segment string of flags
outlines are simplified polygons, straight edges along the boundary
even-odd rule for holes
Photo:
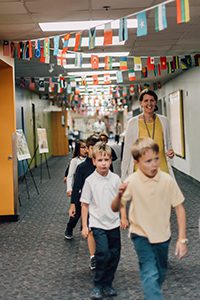
[[[53,56],[57,56],[57,61],[61,61],[61,66],[63,66],[62,57],[68,51],[71,38],[75,38],[75,44],[73,50],[75,52],[81,51],[82,45],[82,32],[73,32],[62,35],[35,40],[22,41],[16,42],[5,40],[3,42],[3,55],[6,56],[17,57],[20,59],[30,60],[34,56],[40,59],[41,62],[50,63],[50,55],[53,47]],[[137,36],[140,37],[148,34],[148,24],[146,15],[146,11],[154,9],[155,15],[155,32],[161,31],[167,28],[167,21],[166,4],[177,1],[176,2],[177,25],[178,24],[190,21],[190,15],[189,0],[168,0],[154,6],[121,18],[119,20],[118,41],[120,42],[128,40],[128,34],[127,19],[136,15],[138,25],[137,28]],[[104,24],[104,35],[103,44],[104,46],[113,45],[113,37],[112,22]],[[96,48],[96,29],[99,26],[87,30],[89,39],[88,47],[90,50]],[[60,49],[60,44],[63,49]]]

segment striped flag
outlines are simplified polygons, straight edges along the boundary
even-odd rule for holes
[[[79,32],[77,34],[76,32],[75,39],[75,44],[74,51],[79,51],[81,47],[82,34],[83,33]]]
[[[3,43],[3,56],[10,56],[10,42],[8,40],[4,40]]]
[[[189,22],[190,20],[190,13],[189,0],[176,0],[177,17],[177,22],[178,24],[186,22]]]
[[[82,68],[82,65],[83,57],[82,53],[75,53],[75,67]]]
[[[40,40],[36,40],[35,43],[35,57],[38,58],[40,57],[41,53],[41,51]]]
[[[104,45],[111,45],[112,43],[112,39],[113,35],[112,30],[111,23],[106,23],[104,26]]]
[[[123,83],[123,76],[121,71],[118,71],[116,74],[117,79],[117,83]]]
[[[67,52],[68,48],[69,41],[70,37],[70,33],[69,33],[64,36],[63,47],[62,52],[64,52],[62,53]]]
[[[56,56],[58,55],[59,49],[59,44],[60,36],[55,36],[53,40],[54,44],[54,50],[53,55]]]
[[[167,28],[166,10],[166,8],[165,3],[160,5],[155,8],[155,29],[157,32],[160,31],[165,30],[163,29]]]
[[[142,64],[141,57],[135,57],[133,58],[134,62],[134,70],[137,71],[141,71],[142,69]]]
[[[119,42],[126,41],[128,40],[128,34],[127,21],[127,17],[122,17],[124,18],[120,18],[119,35]]]
[[[137,20],[138,24],[137,31],[137,36],[143,36],[147,35],[147,25],[146,12],[145,11],[138,14],[137,15]]]
[[[89,49],[94,49],[95,47],[96,32],[96,28],[92,28],[90,29],[89,30]]]
[[[127,70],[128,68],[128,64],[127,66],[128,61],[127,57],[121,57],[120,60],[120,70]]]
[[[92,69],[99,69],[99,57],[96,55],[91,55],[91,65]]]
[[[66,65],[66,59],[65,54],[61,51],[63,50],[59,51],[57,58],[57,65],[63,66]]]
[[[45,38],[44,43],[44,56],[45,58],[50,56],[50,43],[49,38]]]
[[[125,97],[127,96],[127,87],[125,86],[123,86],[122,92],[122,96]]]
[[[111,82],[110,74],[104,74],[104,84],[110,84]]]
[[[108,56],[105,56],[104,61],[105,64],[104,69],[107,70],[111,70],[112,68],[112,57]]]
[[[148,71],[154,70],[155,62],[155,61],[154,57],[148,57],[147,60],[147,65]]]
[[[130,70],[128,73],[129,81],[133,81],[136,80],[136,76],[134,70]]]

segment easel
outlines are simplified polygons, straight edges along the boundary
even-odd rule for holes
[[[30,168],[30,164],[29,164],[27,159],[23,160],[21,160],[22,164],[23,172],[23,176],[22,181],[25,180],[26,189],[28,197],[29,200],[30,198],[30,194],[28,186],[27,177],[26,179],[26,174],[29,172],[31,176],[32,180],[34,184],[34,186],[36,190],[38,195],[39,195],[39,191],[37,186],[32,172]],[[27,170],[25,167],[24,161],[26,161],[27,166]],[[20,198],[19,196],[19,201],[21,205],[21,203]],[[32,163],[32,160],[31,161]]]
[[[44,154],[46,166],[48,174],[49,179],[51,179],[49,168],[47,158],[46,153],[40,153],[40,182],[42,182],[42,155]]]

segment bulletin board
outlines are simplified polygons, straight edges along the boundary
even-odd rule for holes
[[[182,158],[185,158],[185,142],[184,125],[184,121],[183,100],[183,93],[182,89],[177,91],[169,94],[169,103],[170,123],[171,136],[172,142],[172,146],[174,151],[176,155]]]

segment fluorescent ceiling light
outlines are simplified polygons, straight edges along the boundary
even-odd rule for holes
[[[119,40],[119,36],[113,36],[112,42],[114,43],[109,46],[111,46],[121,44],[119,45],[124,45],[125,41],[120,42]],[[96,37],[95,40],[95,46],[103,46],[104,42],[104,37],[102,36],[100,37]],[[88,47],[89,45],[89,37],[83,37],[81,41],[81,47]],[[75,45],[75,38],[70,38],[69,41],[68,47],[74,47]]]
[[[78,67],[73,64],[67,64],[63,66],[65,69],[77,69],[75,68],[80,69],[87,68],[91,68],[91,63],[87,64],[82,64],[82,66],[80,67]],[[113,62],[112,65],[112,67],[117,67],[121,64],[118,62]],[[105,64],[106,63],[99,63],[99,68],[104,68]],[[105,71],[106,73],[106,70]]]
[[[85,76],[99,75],[102,74],[100,75],[105,74],[115,74],[119,71],[115,70],[109,70],[111,71],[103,70],[99,71],[95,70],[97,71],[91,71],[75,72],[68,72],[68,76],[78,76],[76,77]]]
[[[97,55],[99,57],[103,57],[107,56],[114,57],[127,57],[129,54],[128,50],[127,52],[103,52],[87,53],[82,53],[82,57],[85,58],[90,58],[92,54],[93,55]],[[77,55],[73,52],[74,53],[68,53],[70,52],[66,53],[65,57],[68,58],[75,58],[76,56]]]
[[[119,20],[100,20],[86,21],[82,21],[62,22],[55,22],[39,23],[39,25],[42,31],[73,31],[86,30],[91,28],[96,27],[96,30],[100,30],[104,29],[104,24],[111,22],[112,29],[119,29],[119,21],[121,20],[117,19]],[[137,19],[128,19],[127,22],[127,27],[130,28],[137,28]]]

